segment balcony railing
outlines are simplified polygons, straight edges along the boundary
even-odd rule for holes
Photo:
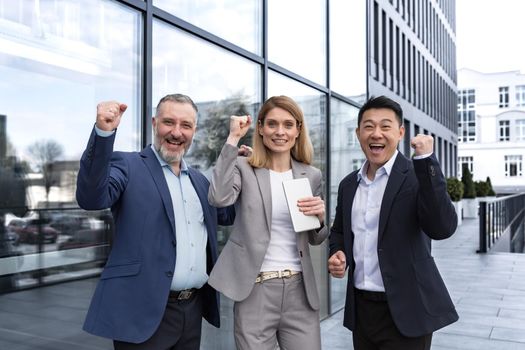
[[[481,200],[479,204],[479,253],[486,253],[497,241],[500,237],[509,234],[509,252],[516,252],[520,253],[524,252],[525,222],[525,193],[524,193],[488,200]]]

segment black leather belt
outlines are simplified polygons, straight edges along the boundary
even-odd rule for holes
[[[183,290],[179,291],[170,291],[169,298],[173,299],[182,300],[188,300],[197,293],[198,289],[194,288],[192,288],[190,289]]]
[[[355,293],[360,296],[364,299],[366,300],[373,301],[386,302],[387,300],[386,294],[384,292],[370,291],[363,290],[355,288],[354,289]]]

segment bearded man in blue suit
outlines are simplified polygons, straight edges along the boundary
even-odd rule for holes
[[[86,149],[82,156],[77,186],[77,201],[82,208],[89,210],[111,208],[115,224],[115,229],[112,248],[94,294],[83,329],[96,335],[113,339],[115,349],[171,349],[198,350],[200,345],[202,316],[214,326],[219,327],[218,293],[207,284],[208,275],[217,257],[217,224],[232,225],[235,214],[233,208],[217,209],[208,204],[207,197],[209,182],[200,172],[186,165],[183,156],[190,146],[196,130],[197,108],[192,99],[179,93],[161,98],[152,121],[155,142],[139,152],[112,152],[116,131],[127,105],[115,101],[101,102],[97,107],[97,119]]]

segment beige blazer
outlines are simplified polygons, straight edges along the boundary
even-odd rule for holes
[[[265,168],[253,168],[248,162],[246,157],[237,157],[237,148],[226,143],[223,148],[215,166],[208,195],[208,199],[211,205],[218,207],[223,207],[235,204],[236,216],[232,232],[210,275],[208,283],[229,298],[235,301],[241,301],[247,298],[253,289],[256,277],[259,273],[270,241],[272,205],[269,170]],[[320,245],[330,232],[325,225],[321,229],[302,232],[298,233],[297,242],[297,248],[301,262],[306,295],[311,308],[315,310],[319,310],[319,298],[310,255],[309,244]],[[311,166],[292,160],[292,171],[294,179],[306,177],[310,180],[313,196],[322,196],[322,190],[321,171]]]

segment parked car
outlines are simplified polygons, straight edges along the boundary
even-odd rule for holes
[[[39,234],[42,233],[42,243],[56,243],[60,232],[54,228],[49,225],[49,220],[41,219],[32,219],[28,220],[23,228],[19,230],[18,235],[18,239],[19,243],[31,243],[35,244],[39,242]]]

